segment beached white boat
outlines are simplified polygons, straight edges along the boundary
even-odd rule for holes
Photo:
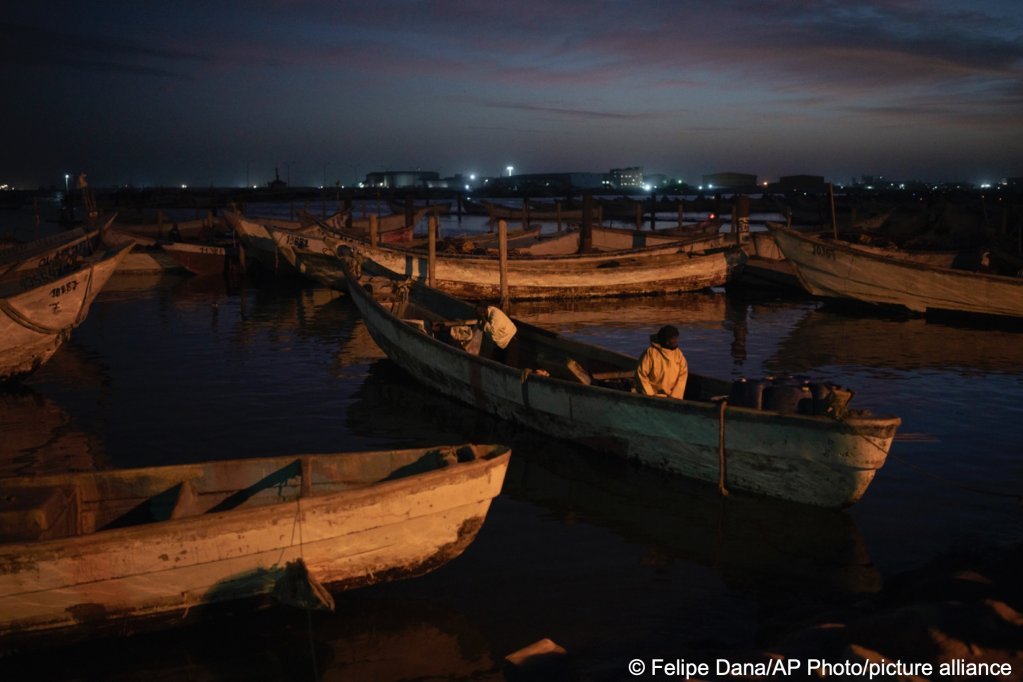
[[[362,275],[378,275],[367,281],[354,270],[359,261],[345,261],[350,294],[374,339],[390,359],[422,383],[446,395],[550,435],[633,459],[655,468],[706,481],[723,481],[728,488],[825,507],[844,507],[859,500],[884,462],[900,421],[897,417],[877,417],[850,411],[824,416],[814,400],[811,413],[722,406],[712,399],[732,393],[734,383],[690,373],[685,401],[643,396],[629,391],[636,365],[634,357],[571,340],[519,320],[514,367],[468,352],[444,336],[445,326],[476,317],[473,306],[406,278],[361,264]],[[384,306],[363,284],[391,300]]]
[[[676,292],[695,291],[725,284],[740,272],[746,257],[740,247],[691,251],[681,241],[660,246],[582,254],[510,257],[507,262],[507,277],[510,299],[528,300],[664,294]],[[435,287],[458,297],[480,300],[500,298],[500,278],[499,259],[495,256],[437,252],[435,260]],[[387,269],[419,281],[427,281],[429,266],[427,254],[422,251],[385,245],[372,246],[356,238],[325,236],[326,244],[336,250],[345,247],[353,250],[358,258],[374,262]]]
[[[868,303],[900,306],[916,313],[940,312],[944,311],[1023,318],[1023,278],[984,273],[951,267],[957,254],[948,253],[902,252],[852,244],[802,233],[780,226],[770,226],[775,240],[785,257],[795,268],[800,281],[807,291],[817,296],[850,299]]]
[[[0,281],[0,381],[31,373],[51,357],[79,324],[85,319],[92,303],[131,248],[130,243],[119,248],[87,257],[53,263],[49,266],[10,273]]]
[[[274,593],[280,600],[333,602],[325,588],[342,590],[426,573],[459,555],[474,540],[492,501],[500,492],[511,452],[496,445],[461,445],[408,450],[287,456],[4,479],[0,512],[0,651],[43,637],[81,637],[110,632],[124,633],[172,618],[179,623],[202,606]]]

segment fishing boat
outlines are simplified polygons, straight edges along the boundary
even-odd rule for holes
[[[508,257],[506,269],[509,297],[518,300],[650,295],[699,290],[726,284],[740,272],[746,257],[740,247],[689,250],[684,242],[671,242],[661,246],[579,254]],[[435,277],[434,286],[456,296],[469,299],[498,299],[501,294],[500,260],[497,256],[438,252],[434,258]],[[424,251],[384,245],[374,246],[356,238],[327,236],[324,241],[337,252],[342,246],[352,250],[358,258],[375,262],[386,269],[424,282],[429,275],[429,257]]]
[[[180,241],[161,244],[161,249],[192,274],[200,275],[219,274],[227,271],[232,260],[236,259],[238,250],[232,241],[221,241],[217,243],[206,243]]]
[[[253,258],[269,271],[284,273],[299,273],[298,266],[283,257],[278,245],[281,240],[274,237],[275,233],[285,232],[305,239],[319,239],[325,234],[352,236],[358,238],[369,237],[371,218],[352,219],[350,226],[347,214],[339,213],[324,219],[317,218],[308,213],[303,213],[303,220],[297,221],[266,218],[250,218],[234,211],[227,211],[222,215],[240,242],[242,249],[239,254],[244,268],[246,258]],[[411,241],[415,224],[405,224],[404,216],[385,216],[377,221],[377,237],[380,243],[399,243]]]
[[[51,267],[61,262],[70,262],[80,257],[92,254],[100,245],[102,235],[106,235],[117,214],[111,214],[96,223],[96,227],[87,231],[82,228],[76,228],[23,243],[16,244],[0,251],[0,277],[16,272]]]
[[[785,258],[792,264],[803,287],[813,295],[900,307],[919,314],[949,312],[1017,318],[1023,317],[1023,278],[952,267],[959,255],[951,252],[908,252],[867,246],[803,233],[777,225],[770,225],[770,229]]]
[[[129,244],[86,257],[54,262],[45,267],[13,272],[0,279],[0,382],[29,374],[52,357],[74,329],[85,320],[92,303],[133,246]]]
[[[901,420],[848,410],[826,414],[814,404],[806,414],[801,400],[796,409],[739,407],[747,402],[726,400],[736,388],[732,382],[690,373],[684,401],[639,395],[631,391],[636,358],[569,339],[518,320],[515,338],[517,362],[506,364],[467,351],[444,331],[458,325],[472,329],[476,315],[472,305],[393,272],[351,258],[343,261],[351,296],[375,341],[389,358],[417,380],[440,393],[547,434],[638,461],[655,468],[706,481],[717,481],[720,487],[824,507],[844,507],[859,501],[885,459]]]
[[[402,450],[286,456],[5,479],[0,511],[0,651],[25,645],[39,638],[80,638],[114,632],[121,634],[168,622],[184,622],[188,614],[217,603],[271,595],[290,603],[332,607],[331,592],[423,574],[460,555],[479,532],[493,498],[500,493],[511,451],[499,445],[463,445]]]

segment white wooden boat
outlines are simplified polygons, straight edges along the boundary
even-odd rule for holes
[[[341,590],[425,573],[458,556],[474,540],[492,501],[500,492],[511,453],[505,446],[461,445],[408,450],[288,456],[5,479],[0,514],[0,650],[16,647],[41,636],[77,638],[110,632],[122,633],[183,618],[204,606],[274,593],[278,597],[315,597],[330,605],[333,599],[321,587]]]
[[[649,466],[706,481],[723,481],[728,488],[825,507],[844,507],[859,500],[885,461],[900,419],[849,412],[839,418],[738,407],[722,408],[711,399],[730,394],[733,383],[690,373],[685,401],[643,396],[629,391],[637,360],[633,357],[571,340],[518,320],[516,340],[518,361],[513,367],[470,353],[434,332],[434,324],[475,318],[473,306],[418,283],[362,265],[362,274],[381,273],[376,280],[362,280],[354,270],[359,261],[345,261],[350,293],[374,339],[390,359],[422,383],[453,398],[550,435],[637,460]],[[379,294],[394,290],[387,308],[361,285],[368,283]]]
[[[946,311],[1018,318],[1023,317],[1023,278],[1003,276],[953,268],[954,254],[907,253],[852,244],[802,233],[779,226],[770,226],[775,240],[786,259],[792,263],[803,286],[813,295],[854,300],[868,303],[900,306],[916,313],[941,312]]]
[[[57,262],[53,266],[13,272],[0,279],[0,381],[31,373],[51,357],[79,324],[85,319],[92,303],[132,247],[130,243],[119,248],[84,258]]]
[[[236,258],[238,250],[233,242],[222,240],[214,243],[184,242],[184,241],[161,244],[161,249],[184,268],[193,274],[200,275],[220,274],[228,271],[231,261]]]
[[[648,295],[700,290],[725,284],[738,275],[746,258],[741,248],[718,248],[691,252],[684,243],[674,242],[662,246],[582,254],[510,257],[506,265],[510,299],[522,300]],[[436,253],[434,286],[460,298],[477,299],[500,299],[500,273],[498,257],[451,253]],[[386,269],[423,282],[428,278],[428,256],[422,251],[383,245],[373,246],[357,238],[325,236],[326,243],[337,251],[342,247],[352,249],[358,258],[375,262]]]

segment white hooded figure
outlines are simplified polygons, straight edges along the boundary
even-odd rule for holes
[[[639,359],[635,375],[637,392],[644,395],[683,399],[688,376],[688,368],[686,360],[678,345],[679,331],[673,326],[668,325],[663,327],[655,334],[650,337],[650,345]]]

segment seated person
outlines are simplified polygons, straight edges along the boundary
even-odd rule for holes
[[[678,345],[679,332],[675,326],[667,325],[650,337],[650,345],[639,359],[636,370],[636,391],[644,395],[683,399],[688,376],[688,368],[686,360]]]

